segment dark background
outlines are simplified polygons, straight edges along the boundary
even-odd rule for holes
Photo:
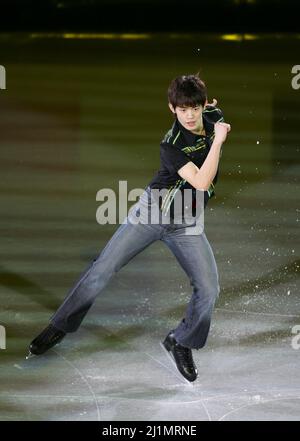
[[[180,0],[71,0],[1,0],[0,29],[3,31],[62,30],[85,31],[89,30],[134,31],[153,31],[162,32],[166,31],[225,32],[297,32],[299,28],[299,2],[292,0],[225,0],[221,1],[213,0]]]

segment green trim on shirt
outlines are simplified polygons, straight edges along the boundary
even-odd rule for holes
[[[186,180],[182,179],[180,179],[176,181],[175,186],[170,187],[170,188],[162,203],[161,208],[162,212],[166,215],[173,201],[178,190],[185,184]]]

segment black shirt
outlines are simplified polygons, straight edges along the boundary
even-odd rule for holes
[[[203,124],[206,135],[198,135],[193,133],[187,129],[176,119],[172,127],[166,134],[160,144],[160,159],[161,161],[160,168],[148,185],[152,189],[166,189],[167,193],[163,200],[159,198],[159,207],[165,215],[169,210],[172,218],[172,205],[174,201],[175,194],[179,191],[183,192],[186,189],[192,189],[193,193],[194,203],[193,208],[195,208],[196,190],[185,180],[178,175],[177,171],[191,160],[194,163],[200,168],[205,160],[211,147],[214,137],[214,123],[220,121],[224,121],[223,114],[221,110],[212,106],[206,106],[203,112]],[[208,201],[215,193],[215,185],[218,178],[219,166],[217,172],[209,189],[204,192],[204,207],[206,207]],[[222,149],[220,155],[222,154]]]

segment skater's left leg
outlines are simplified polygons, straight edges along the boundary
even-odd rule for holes
[[[189,235],[185,233],[184,228],[180,228],[167,232],[162,238],[163,242],[168,246],[177,259],[179,263],[188,276],[193,289],[192,296],[186,310],[185,316],[174,331],[174,336],[177,342],[185,347],[199,349],[205,345],[209,331],[212,313],[215,302],[220,290],[219,284],[217,267],[212,249],[206,237],[204,231],[198,235]]]

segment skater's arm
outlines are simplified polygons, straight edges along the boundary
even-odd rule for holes
[[[190,161],[178,170],[178,174],[195,188],[204,191],[208,190],[217,172],[220,156],[221,149],[222,145],[226,139],[227,135],[231,128],[229,124],[221,122],[215,124],[215,137],[208,154],[205,160],[200,169],[191,161]]]

